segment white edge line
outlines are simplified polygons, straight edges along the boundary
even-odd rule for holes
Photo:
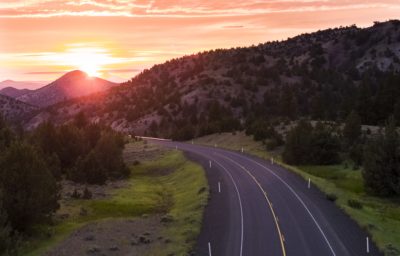
[[[237,185],[230,172],[221,164],[216,160],[214,158],[214,160],[229,176],[235,188],[238,198],[240,211],[241,217],[241,238],[240,251],[239,255],[242,256],[243,250],[244,229],[244,225],[243,212],[242,203],[239,191]],[[209,157],[201,153],[195,151],[191,151],[196,154],[201,155],[206,158],[208,158]]]
[[[280,229],[276,215],[273,209],[273,205],[272,204],[268,198],[265,191],[264,191],[259,183],[256,179],[253,174],[252,175],[248,169],[247,169],[242,165],[229,157],[223,155],[218,153],[215,153],[215,154],[227,159],[247,172],[248,174],[259,187],[259,189],[266,195],[264,195],[266,200],[270,207],[269,211],[270,210],[271,211],[274,218],[277,229],[278,235],[280,238],[280,240],[282,248],[282,254],[285,255],[286,255],[286,251],[283,242],[284,242],[283,235]]]
[[[306,210],[312,219],[319,230],[331,251],[334,256],[336,256],[336,255],[330,243],[322,229],[311,212],[304,202],[300,197],[288,183],[284,181],[281,177],[274,172],[272,170],[265,166],[250,158],[247,158],[247,160],[251,161],[256,164],[260,166],[272,174],[282,182],[295,196],[300,202]],[[245,158],[239,155],[238,155],[239,157],[243,158]]]
[[[137,138],[146,139],[152,140],[165,141],[172,141],[171,139],[167,139],[154,137],[138,136],[136,136]]]
[[[244,227],[243,216],[243,212],[241,199],[239,191],[237,185],[232,176],[230,172],[221,164],[218,161],[214,160],[229,176],[231,179],[234,185],[239,200],[239,204],[241,216],[241,237],[240,254],[238,255],[242,256],[243,248],[243,233]]]

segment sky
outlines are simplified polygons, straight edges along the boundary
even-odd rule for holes
[[[0,0],[0,81],[8,79],[20,81],[52,81],[69,71],[79,69],[86,71],[89,75],[101,77],[118,82],[130,79],[143,69],[170,59],[211,49],[255,45],[269,41],[286,39],[296,35],[321,29],[355,24],[361,27],[371,26],[373,22],[399,18],[400,10],[400,0],[381,0],[377,1],[363,0],[227,0],[203,1],[187,0]]]

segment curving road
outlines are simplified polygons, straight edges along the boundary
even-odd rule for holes
[[[307,184],[302,178],[279,166],[255,157],[242,153],[222,149],[168,141],[153,141],[166,146],[176,148],[184,151],[188,157],[204,166],[210,187],[210,200],[204,214],[202,229],[196,250],[196,255],[213,256],[287,256],[317,255],[315,256],[382,255],[371,241],[367,244],[367,233],[331,202],[317,189]]]

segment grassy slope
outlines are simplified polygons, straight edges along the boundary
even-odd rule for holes
[[[92,221],[107,220],[114,218],[131,218],[140,217],[145,214],[163,213],[167,212],[172,216],[174,221],[162,229],[163,236],[170,239],[171,243],[158,246],[150,255],[158,255],[160,251],[171,253],[175,255],[186,255],[193,245],[200,231],[203,209],[206,204],[208,195],[208,188],[206,179],[203,169],[198,165],[186,160],[181,152],[169,151],[154,161],[148,161],[132,168],[132,174],[128,182],[128,187],[117,189],[111,198],[95,200],[74,200],[68,207],[72,217],[58,223],[54,227],[46,226],[38,228],[36,239],[32,239],[25,247],[25,255],[40,255],[66,237],[74,230]],[[80,216],[79,212],[82,206],[88,211],[87,216]],[[199,193],[200,188],[206,188],[203,193]],[[171,170],[167,173],[160,172],[160,170]],[[51,237],[45,235],[51,233]]]
[[[312,182],[322,191],[327,194],[335,194],[338,198],[335,203],[370,233],[372,237],[379,247],[384,251],[386,255],[400,255],[400,203],[393,201],[372,197],[365,194],[360,170],[355,171],[340,165],[328,166],[290,166],[285,164],[278,160],[279,164],[296,173],[306,179],[311,178]],[[240,150],[243,145],[245,152],[267,159],[271,158],[271,153],[266,151],[262,143],[253,141],[251,137],[247,136],[243,133],[223,133],[206,136],[196,139],[194,143],[213,146],[216,144],[220,147],[236,150]],[[350,199],[355,199],[363,203],[363,209],[355,209],[348,206],[347,201]],[[272,153],[277,160],[281,158],[276,154]]]

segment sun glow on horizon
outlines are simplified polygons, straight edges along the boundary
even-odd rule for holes
[[[102,70],[114,64],[118,64],[124,62],[124,60],[120,58],[113,56],[110,51],[104,48],[96,47],[78,47],[80,46],[70,48],[64,51],[49,54],[41,57],[42,61],[50,62],[55,66],[65,67],[65,70],[78,69],[84,72],[89,76],[102,76]]]
[[[100,71],[103,65],[109,64],[113,62],[111,58],[107,53],[105,49],[97,48],[75,48],[71,49],[65,54],[67,65],[71,65],[84,72],[89,76],[93,77],[94,76],[98,76],[101,74]]]

